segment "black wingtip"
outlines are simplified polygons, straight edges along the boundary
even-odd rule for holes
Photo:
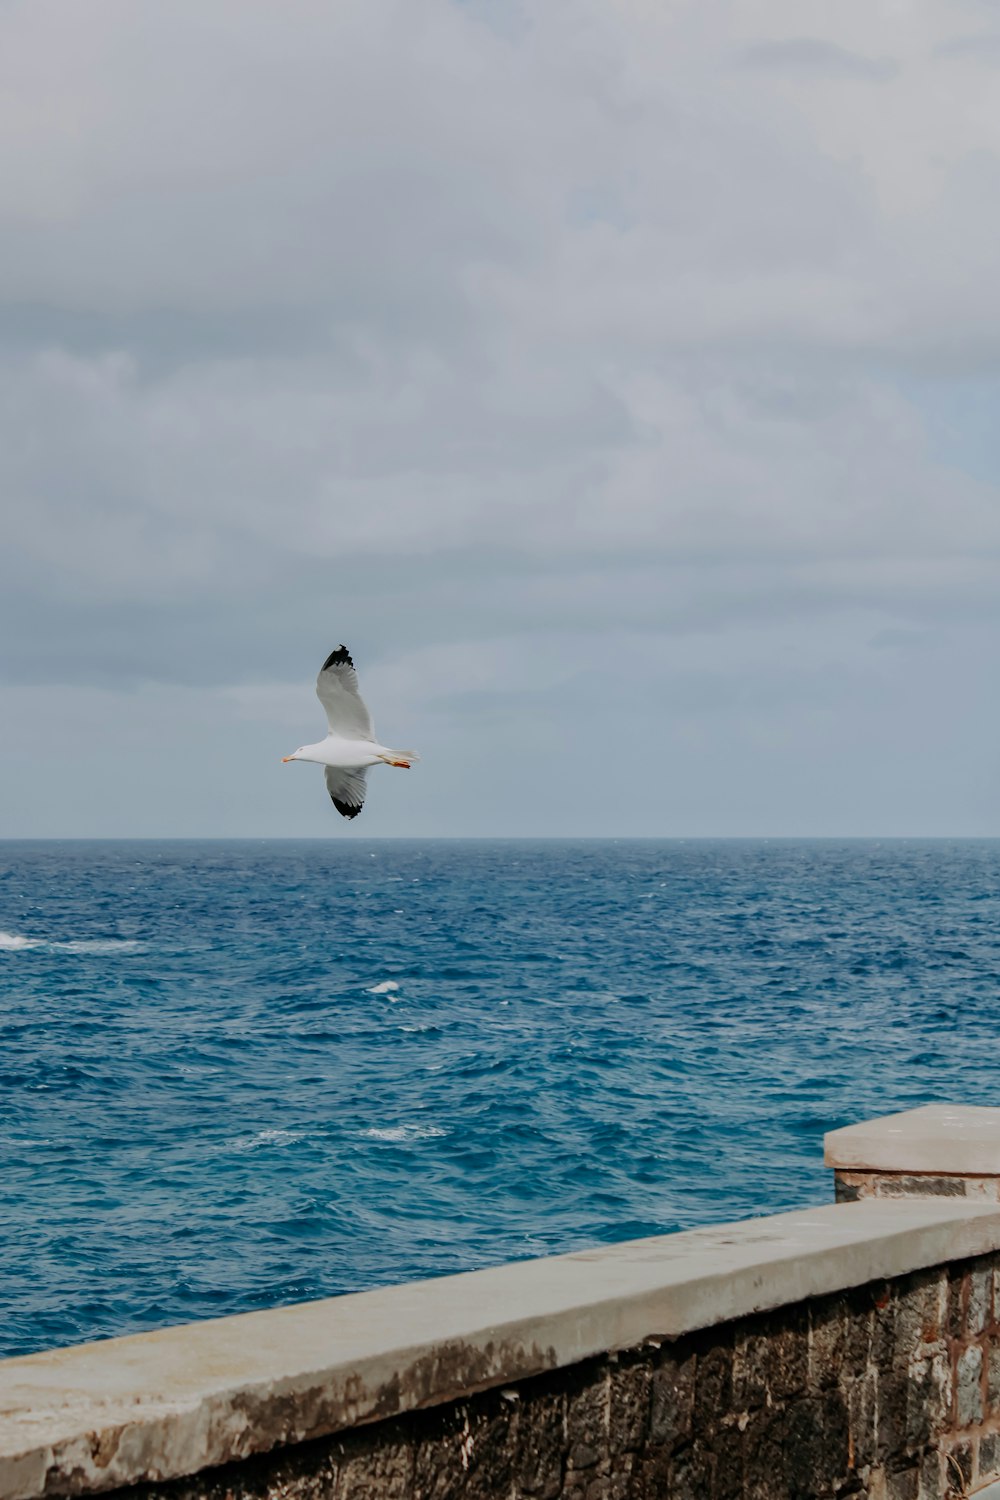
[[[345,818],[350,820],[358,816],[362,809],[361,806],[352,806],[334,797],[332,800],[337,811]]]
[[[346,665],[350,667],[354,666],[350,653],[342,643],[330,654],[324,663],[321,670],[326,670],[333,666],[339,666]]]

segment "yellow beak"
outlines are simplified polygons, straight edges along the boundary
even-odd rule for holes
[[[288,757],[282,757],[282,763],[287,763],[295,759],[293,755]]]

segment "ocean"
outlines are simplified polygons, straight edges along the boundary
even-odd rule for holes
[[[831,1200],[832,1182],[821,1161],[823,1131],[866,1117],[935,1100],[997,1104],[1000,1087],[1000,842],[850,841],[360,842],[356,841],[0,843],[0,1012],[3,1028],[0,1354],[8,1355]]]

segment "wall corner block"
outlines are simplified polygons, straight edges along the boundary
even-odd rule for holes
[[[988,1202],[1000,1202],[1000,1108],[941,1104],[933,1104],[841,1128],[824,1137],[824,1160],[834,1171],[836,1201],[847,1202],[865,1198],[936,1197],[963,1197]]]

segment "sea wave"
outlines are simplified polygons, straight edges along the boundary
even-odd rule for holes
[[[15,951],[42,946],[42,940],[28,938],[21,935],[0,930],[0,951]]]
[[[359,1132],[364,1138],[400,1143],[445,1136],[448,1132],[442,1128],[434,1126],[400,1125],[391,1127],[379,1128],[373,1127]]]
[[[107,954],[139,951],[145,945],[138,940],[130,939],[110,940],[75,940],[53,943],[46,945],[62,952],[97,954]]]
[[[238,1151],[250,1151],[264,1147],[294,1144],[303,1138],[303,1132],[290,1131],[278,1128],[269,1128],[261,1130],[252,1136],[238,1138],[230,1143],[232,1148]]]
[[[144,945],[137,939],[85,939],[58,941],[31,937],[6,931],[0,931],[0,951],[20,951],[42,948],[54,951],[81,954],[107,954],[137,951]]]

